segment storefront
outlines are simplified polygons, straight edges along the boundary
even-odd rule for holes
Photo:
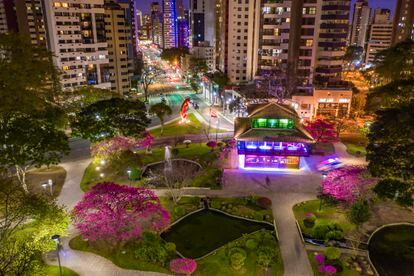
[[[237,153],[239,157],[239,168],[244,169],[263,169],[267,170],[292,169],[300,169],[300,158],[309,156],[310,150],[310,144],[314,142],[311,136],[303,127],[296,112],[284,106],[273,103],[268,104],[260,104],[255,107],[249,106],[250,114],[247,118],[236,118],[235,129],[235,138],[237,141]]]

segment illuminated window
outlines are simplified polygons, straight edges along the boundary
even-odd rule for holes
[[[267,119],[262,118],[258,119],[253,119],[252,124],[252,128],[277,128],[290,129],[294,127],[294,123],[292,119]]]
[[[308,41],[307,39],[305,43],[306,47],[312,47],[313,43],[313,40],[312,39],[308,39]]]

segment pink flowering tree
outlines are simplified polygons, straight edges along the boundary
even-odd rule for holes
[[[113,246],[118,246],[127,241],[140,238],[143,231],[160,231],[170,224],[170,218],[168,212],[161,205],[159,199],[151,190],[115,184],[110,182],[97,184],[90,191],[86,193],[81,201],[77,203],[72,212],[73,216],[73,222],[83,238],[89,241],[99,241],[107,243]]]
[[[366,195],[368,190],[377,182],[377,179],[370,176],[366,168],[359,166],[347,166],[334,170],[330,171],[327,176],[322,182],[322,194],[330,196],[339,201],[342,201],[348,204],[352,204],[359,198]]]
[[[141,148],[145,148],[147,153],[151,153],[151,149],[153,142],[154,138],[151,134],[150,132],[146,131],[143,135],[143,139],[139,140],[136,144],[136,147]]]
[[[195,260],[187,258],[178,258],[180,259],[175,259],[170,262],[170,270],[174,273],[181,275],[190,275],[195,272],[196,268],[197,268],[197,264]]]
[[[336,133],[336,129],[335,124],[321,119],[317,119],[313,121],[308,121],[305,125],[305,126],[307,130],[317,142],[327,143],[336,142],[338,138]]]
[[[103,159],[112,159],[119,155],[123,151],[132,149],[137,142],[135,138],[130,137],[118,136],[113,137],[113,138],[96,143],[91,146],[91,153],[94,158]]]
[[[210,146],[212,153],[217,145],[217,142],[215,141],[209,141],[206,143],[206,144],[209,148]]]
[[[318,266],[318,270],[321,274],[322,273],[327,276],[331,276],[336,275],[337,271],[336,267],[330,264],[326,264],[325,261],[325,257],[323,253],[319,253],[314,257],[316,262]]]

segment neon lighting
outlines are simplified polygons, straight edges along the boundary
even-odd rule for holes
[[[259,146],[260,149],[265,150],[269,150],[273,147],[270,146],[267,146],[265,141],[264,144],[264,145]]]
[[[188,98],[183,101],[183,102],[180,109],[180,115],[181,119],[179,123],[180,124],[186,124],[188,122],[187,119],[187,113],[190,101],[190,98]]]
[[[246,148],[249,149],[257,149],[257,146],[253,145],[247,145]]]
[[[267,128],[286,129],[292,129],[294,126],[294,121],[291,119],[272,119],[258,118],[252,120],[252,128]]]

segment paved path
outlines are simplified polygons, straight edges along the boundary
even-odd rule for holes
[[[367,165],[367,161],[366,161],[365,157],[357,157],[350,154],[346,151],[346,147],[343,143],[339,142],[335,143],[334,142],[335,153],[340,159],[344,164],[349,165]]]

